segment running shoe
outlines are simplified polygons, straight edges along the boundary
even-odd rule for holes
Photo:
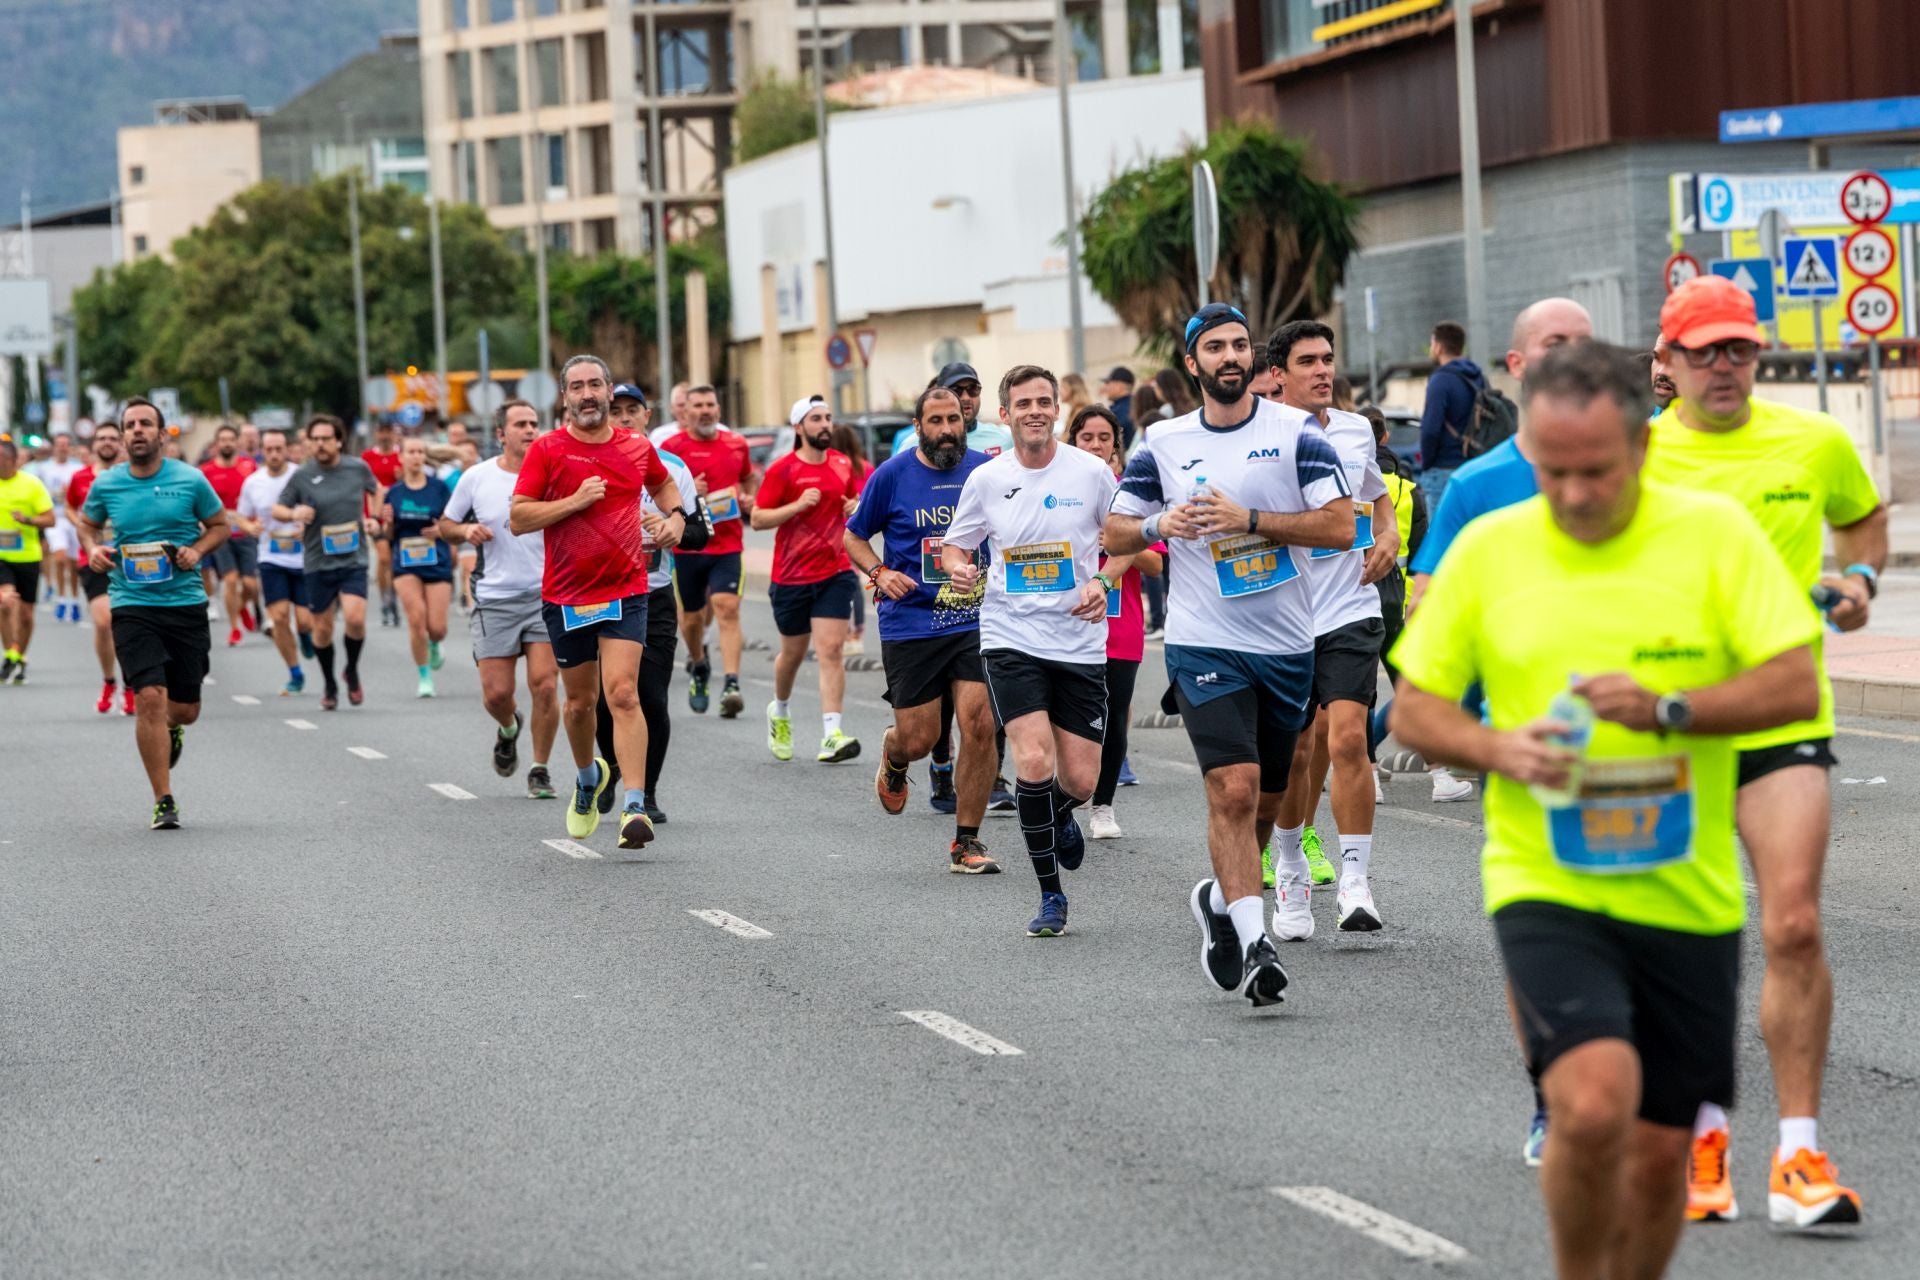
[[[1430,771],[1432,782],[1432,802],[1437,803],[1461,802],[1471,799],[1474,793],[1474,786],[1472,782],[1455,778],[1449,768],[1437,767]]]
[[[1383,805],[1387,802],[1384,792],[1383,775],[1378,768],[1372,769],[1374,794],[1376,805]]]
[[[27,680],[28,660],[24,657],[20,657],[14,663],[9,683],[14,686],[26,686]]]
[[[441,641],[429,640],[429,665],[431,670],[438,671],[444,667],[444,655]]]
[[[431,672],[419,675],[417,683],[416,697],[421,698],[432,698],[436,696],[434,683]]]
[[[1070,812],[1062,816],[1055,827],[1055,856],[1059,866],[1066,871],[1077,871],[1083,863],[1085,851],[1085,836]]]
[[[1244,953],[1242,975],[1236,992],[1247,998],[1255,1009],[1283,1002],[1283,992],[1288,983],[1288,979],[1270,940],[1263,936],[1247,947]]]
[[[824,736],[815,760],[821,763],[839,763],[857,758],[861,750],[861,743],[856,739],[837,730]]]
[[[611,769],[604,759],[596,757],[593,762],[598,782],[592,786],[576,781],[573,798],[566,816],[567,835],[575,839],[584,839],[594,834],[600,822],[601,812],[598,803],[602,795],[608,791],[612,780]]]
[[[551,799],[557,796],[548,768],[536,765],[529,769],[526,780],[527,797],[534,799]]]
[[[649,792],[645,806],[645,810],[650,820],[656,828],[668,821],[667,815],[664,810],[660,808],[655,798]]]
[[[1123,757],[1117,777],[1117,785],[1121,787],[1130,787],[1139,785],[1139,779],[1132,768],[1129,758]]]
[[[183,753],[184,745],[184,727],[175,725],[169,727],[169,769],[176,767]]]
[[[896,769],[886,756],[883,738],[883,752],[875,783],[879,803],[885,812],[892,815],[903,813],[907,800],[908,784],[908,773],[904,767]]]
[[[518,752],[517,747],[519,734],[523,727],[523,718],[517,709],[514,713],[514,732],[510,737],[496,726],[496,733],[492,749],[492,765],[496,775],[504,778],[512,777],[517,770]]]
[[[240,627],[235,626],[231,628],[227,641],[228,647],[237,647],[242,641],[242,632]]]
[[[720,701],[720,714],[722,718],[735,718],[744,710],[744,698],[736,678],[729,677],[724,681]]]
[[[67,606],[64,600],[56,601],[55,614],[56,622],[62,622],[66,621],[67,613]]]
[[[171,794],[162,797],[154,804],[149,830],[177,830],[180,826],[179,810]]]
[[[1016,809],[1016,801],[1008,781],[1002,776],[996,775],[991,786],[988,807],[989,811],[998,812],[1010,812]]]
[[[8,654],[0,658],[0,684],[10,683],[15,669],[21,665],[23,660],[12,654]]]
[[[1311,881],[1315,885],[1323,886],[1334,882],[1338,875],[1332,863],[1326,858],[1321,840],[1313,826],[1309,825],[1304,829],[1302,837],[1302,851],[1308,864]]]
[[[1770,1178],[1769,1209],[1772,1224],[1794,1230],[1860,1223],[1862,1219],[1861,1199],[1856,1192],[1838,1183],[1835,1166],[1825,1153],[1802,1148],[1783,1163],[1775,1153]]]
[[[1027,937],[1061,937],[1067,930],[1068,899],[1063,893],[1043,892],[1040,913],[1027,925]]]
[[[632,803],[623,812],[618,847],[622,849],[643,849],[655,836],[651,822],[642,805]]]
[[[1370,932],[1382,928],[1382,920],[1372,897],[1367,877],[1355,872],[1342,877],[1336,893],[1337,928],[1344,932]]]
[[[1264,888],[1275,888],[1276,878],[1271,845],[1271,840],[1261,848],[1261,861],[1262,883]]]
[[[258,627],[257,621],[253,615],[252,606],[243,606],[239,616],[239,622],[246,632],[253,633],[257,631]]]
[[[767,743],[770,751],[776,760],[790,761],[793,757],[791,720],[789,716],[778,715],[775,702],[769,702],[766,713],[768,726],[768,734]]]
[[[1547,1112],[1543,1109],[1539,1109],[1534,1113],[1523,1149],[1523,1160],[1528,1168],[1539,1168],[1543,1162],[1544,1149],[1548,1128]]]
[[[1303,941],[1311,938],[1316,930],[1310,904],[1311,887],[1307,880],[1295,875],[1289,875],[1281,878],[1276,888],[1276,897],[1272,928],[1273,937],[1282,941]]]
[[[298,633],[300,651],[303,657],[309,660],[314,660],[317,656],[314,648],[310,631],[302,631]]]
[[[958,874],[998,874],[1001,869],[995,859],[989,856],[985,845],[975,837],[954,840],[950,846],[950,872]]]
[[[1088,836],[1093,840],[1122,838],[1123,833],[1115,817],[1113,805],[1094,805],[1089,807],[1089,817]]]
[[[1722,1129],[1712,1129],[1693,1138],[1688,1170],[1686,1217],[1690,1222],[1735,1221],[1739,1216],[1729,1165],[1729,1133]]]
[[[708,711],[710,703],[708,688],[709,668],[704,664],[696,664],[690,670],[688,697],[690,710],[696,714],[704,714]]]
[[[135,691],[131,687],[122,689],[121,696],[121,708],[123,716],[134,716],[137,712]]]
[[[363,701],[363,693],[357,670],[353,668],[347,668],[343,673],[349,703],[354,706],[360,706]]]
[[[304,692],[305,684],[304,672],[290,672],[289,677],[281,692],[281,697],[298,696]]]
[[[847,638],[843,645],[843,657],[864,656],[865,652],[863,639],[856,636]]]
[[[1202,932],[1201,960],[1203,972],[1211,983],[1220,991],[1232,991],[1241,980],[1243,967],[1235,933],[1230,916],[1224,912],[1216,912],[1211,908],[1210,898],[1214,880],[1204,879],[1197,883],[1189,896],[1190,909]]]
[[[100,714],[108,714],[112,710],[115,699],[116,687],[116,682],[110,679],[104,681],[100,696],[96,703],[96,711]]]
[[[954,785],[954,770],[951,764],[945,765],[929,764],[929,782],[930,786],[929,805],[936,812],[951,815],[957,811],[957,795]]]
[[[338,690],[336,685],[328,685],[320,700],[319,706],[322,711],[336,711],[339,704]]]

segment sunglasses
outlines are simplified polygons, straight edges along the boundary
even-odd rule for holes
[[[1723,353],[1729,364],[1735,367],[1743,367],[1751,364],[1757,359],[1761,345],[1752,339],[1730,339],[1694,349],[1671,344],[1669,349],[1683,357],[1688,366],[1695,369],[1707,369],[1714,365]]]

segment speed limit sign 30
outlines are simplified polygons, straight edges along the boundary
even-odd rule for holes
[[[1899,319],[1899,303],[1896,295],[1885,286],[1869,282],[1857,287],[1847,300],[1847,312],[1849,323],[1861,334],[1868,337],[1877,337],[1893,328]]]

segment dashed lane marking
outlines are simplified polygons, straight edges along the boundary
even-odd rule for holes
[[[312,722],[302,719],[288,719],[283,722],[292,729],[309,731],[317,729],[317,725]]]
[[[383,753],[370,747],[360,746],[351,746],[346,748],[350,753],[367,760],[380,760],[389,758]]]
[[[738,937],[750,940],[766,940],[774,936],[770,931],[724,911],[713,909],[690,909],[688,914]]]
[[[1023,1050],[941,1012],[926,1010],[900,1011],[901,1015],[937,1034],[984,1056],[1017,1056],[1023,1054]]]
[[[244,706],[255,706],[260,705],[260,699],[251,695],[237,694],[231,696],[234,703]]]
[[[1464,1248],[1440,1236],[1325,1186],[1270,1187],[1272,1193],[1298,1206],[1319,1214],[1413,1260],[1432,1263],[1465,1263],[1473,1258]]]
[[[573,859],[602,859],[602,854],[585,845],[568,839],[548,839],[541,842],[546,846]]]
[[[477,798],[474,794],[456,785],[449,783],[429,783],[429,788],[445,797],[456,800],[472,800]]]

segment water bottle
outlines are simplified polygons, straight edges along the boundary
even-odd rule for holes
[[[1575,803],[1580,793],[1584,771],[1583,760],[1591,740],[1595,724],[1595,715],[1587,700],[1568,688],[1556,693],[1547,710],[1547,718],[1566,726],[1564,732],[1552,735],[1547,741],[1574,753],[1576,758],[1569,766],[1567,781],[1562,788],[1552,788],[1537,784],[1530,787],[1531,794],[1546,809],[1562,808]]]

